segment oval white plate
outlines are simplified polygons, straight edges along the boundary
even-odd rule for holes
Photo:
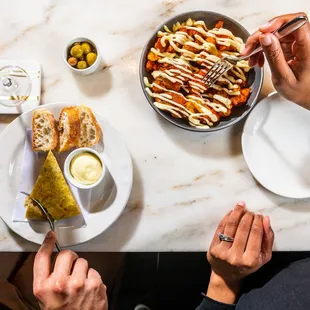
[[[255,178],[265,187],[269,190],[279,195],[290,198],[310,198],[310,112],[287,100],[282,97],[277,93],[274,93],[257,104],[248,118],[245,124],[242,137],[242,146],[244,157],[250,170]]]
[[[131,191],[133,179],[133,173],[131,157],[123,140],[119,133],[103,118],[99,115],[95,113],[98,122],[102,130],[104,143],[98,146],[98,151],[102,157],[114,180],[114,187],[106,205],[103,209],[98,205],[94,211],[89,213],[86,226],[79,228],[59,228],[57,237],[61,246],[71,246],[85,242],[95,237],[103,232],[116,221],[124,209],[128,201]],[[2,150],[0,153],[0,182],[1,194],[0,215],[10,228],[19,235],[28,240],[36,243],[41,244],[48,229],[47,225],[42,225],[41,229],[37,232],[32,229],[28,223],[12,222],[12,213],[19,186],[26,130],[31,127],[32,116],[33,110],[21,115],[9,125],[5,128],[0,137],[0,143]],[[62,108],[71,105],[67,103],[56,103],[43,106],[53,112],[57,119]],[[100,205],[100,198],[98,202]]]

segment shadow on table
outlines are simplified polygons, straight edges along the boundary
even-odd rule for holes
[[[143,186],[141,178],[140,173],[134,161],[133,162],[133,185],[131,195],[128,203],[125,209],[121,215],[111,227],[110,227],[104,232],[90,241],[93,249],[96,244],[97,245],[98,251],[102,251],[101,245],[109,243],[109,251],[122,251],[122,247],[129,241],[132,235],[133,235],[140,220],[142,211],[144,207],[144,203]],[[77,251],[81,251],[78,245],[74,250]],[[108,247],[104,247],[105,249]],[[87,248],[87,242],[86,245]]]
[[[85,76],[79,75],[72,73],[79,88],[83,93],[89,97],[99,97],[107,92],[111,89],[112,85],[112,78],[110,70],[110,66],[108,66],[102,61],[97,71],[91,74]]]
[[[276,207],[272,208],[279,208],[290,209],[295,212],[302,213],[309,212],[310,210],[310,198],[299,199],[283,197],[272,192],[267,189],[257,181],[253,175],[251,175],[251,176],[256,184],[256,186],[261,193],[269,200],[270,200],[272,205]],[[264,206],[262,206],[262,209],[255,210],[258,212],[263,212],[264,210]]]
[[[201,157],[222,158],[234,156],[238,156],[242,152],[241,147],[241,137],[244,120],[233,126],[216,132],[206,133],[190,132],[177,127],[169,123],[157,115],[158,120],[172,142],[189,153]]]
[[[295,212],[302,213],[309,212],[310,210],[310,198],[300,199],[287,198],[273,193],[268,190],[262,186],[259,182],[255,180],[259,189],[272,203],[278,207],[288,209],[290,209]],[[307,218],[304,219],[307,220]]]

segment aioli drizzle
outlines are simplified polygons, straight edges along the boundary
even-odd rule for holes
[[[197,69],[191,65],[191,62],[197,62],[203,67],[210,69],[214,63],[219,60],[219,51],[214,43],[206,41],[208,37],[212,37],[215,41],[217,45],[232,46],[238,51],[222,51],[222,56],[230,55],[239,56],[240,52],[244,45],[242,39],[234,36],[229,30],[222,28],[216,28],[206,31],[206,27],[203,21],[194,21],[189,19],[184,26],[179,23],[174,25],[172,31],[165,25],[164,28],[165,32],[159,31],[158,36],[163,47],[166,47],[168,42],[175,52],[161,52],[153,47],[150,51],[159,56],[158,63],[168,65],[170,69],[160,70],[156,70],[152,72],[153,78],[161,77],[168,80],[173,83],[179,83],[185,92],[189,93],[188,85],[191,89],[191,94],[185,97],[182,93],[167,89],[154,82],[151,85],[146,77],[144,79],[146,90],[150,96],[160,99],[160,102],[155,101],[154,103],[159,109],[168,111],[176,117],[180,118],[187,117],[192,126],[200,128],[209,128],[219,121],[219,116],[211,111],[225,114],[233,107],[230,99],[217,94],[212,95],[207,92],[207,87],[201,82],[202,76],[193,72]],[[240,95],[240,84],[246,80],[246,74],[250,69],[247,61],[240,61],[231,69],[232,75],[227,72],[211,87],[220,92],[224,92],[231,96],[236,96]],[[200,113],[194,113],[183,105],[173,100],[171,94],[176,94],[181,97],[187,102],[193,104]],[[181,29],[185,29],[195,31],[194,38]],[[152,86],[164,91],[160,93],[155,93],[151,91]],[[178,47],[177,44],[181,44],[182,48]],[[188,86],[184,85],[187,80]]]

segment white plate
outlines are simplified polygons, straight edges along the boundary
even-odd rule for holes
[[[98,146],[97,150],[101,155],[113,179],[113,184],[110,189],[111,193],[106,197],[98,196],[98,201],[88,215],[86,227],[76,228],[58,228],[57,235],[59,242],[62,246],[69,246],[79,244],[87,241],[95,237],[103,232],[116,221],[124,209],[128,201],[131,192],[133,177],[132,163],[130,155],[122,138],[118,132],[104,119],[99,115],[95,113],[98,122],[102,130],[104,143]],[[0,182],[1,194],[0,215],[10,228],[19,235],[30,241],[41,244],[44,238],[45,232],[49,230],[47,225],[38,225],[34,230],[28,223],[12,222],[12,212],[18,190],[20,179],[26,129],[31,128],[32,110],[21,115],[8,126],[2,133],[0,137],[0,143],[2,150],[0,153]],[[62,108],[71,105],[66,103],[56,103],[43,106],[54,113],[57,119]]]
[[[281,196],[292,198],[310,198],[310,112],[283,98],[278,93],[274,93],[257,104],[246,121],[242,137],[242,143],[243,153],[248,166],[254,177],[265,187],[269,190]]]

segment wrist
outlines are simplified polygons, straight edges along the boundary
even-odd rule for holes
[[[210,298],[217,301],[228,304],[234,304],[236,301],[238,297],[241,288],[242,282],[241,280],[233,280],[229,281],[225,280],[221,277],[212,271],[209,284],[207,293],[206,295]]]

